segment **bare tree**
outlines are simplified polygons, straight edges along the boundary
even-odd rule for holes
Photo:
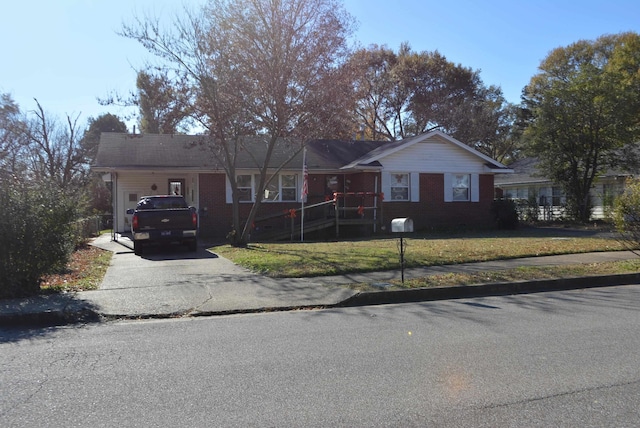
[[[240,224],[236,171],[236,160],[244,139],[249,136],[262,136],[265,146],[265,158],[255,166],[261,171],[256,193],[262,194],[268,183],[268,170],[273,152],[278,144],[287,144],[292,157],[301,150],[304,143],[310,139],[335,134],[335,129],[347,129],[345,104],[349,97],[339,97],[350,88],[344,63],[348,55],[347,40],[351,30],[352,20],[337,0],[209,0],[202,10],[186,12],[186,19],[175,21],[170,30],[164,31],[158,20],[137,18],[132,25],[124,25],[121,34],[137,41],[163,61],[180,82],[189,82],[194,109],[193,116],[207,131],[209,149],[224,167],[233,191],[233,227],[238,233],[238,243],[245,243],[261,202],[260,197],[256,200],[245,223]]]
[[[35,100],[37,108],[32,112],[33,117],[27,119],[24,134],[26,141],[26,161],[30,177],[32,180],[49,182],[64,190],[77,191],[81,190],[86,182],[88,171],[88,167],[81,143],[82,133],[78,127],[79,115],[74,118],[66,116],[66,123],[62,124],[57,120],[49,116],[37,100]]]

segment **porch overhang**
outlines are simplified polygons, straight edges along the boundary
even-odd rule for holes
[[[378,172],[382,171],[383,167],[381,163],[376,161],[369,163],[365,164],[359,163],[352,163],[339,169],[343,172],[351,172],[355,173],[360,172]]]

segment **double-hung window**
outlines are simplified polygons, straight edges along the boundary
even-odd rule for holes
[[[395,201],[408,201],[410,194],[410,175],[407,173],[391,173],[391,182],[390,187],[391,195],[391,199]]]
[[[296,201],[298,193],[297,188],[297,182],[295,174],[281,174],[280,177],[281,201]]]
[[[453,201],[470,201],[470,174],[453,174]]]
[[[252,175],[237,175],[237,187],[239,198],[237,199],[241,202],[251,202],[253,199]]]
[[[267,177],[268,183],[265,189],[263,197],[263,201],[267,202],[288,202],[297,200],[297,182],[295,174],[281,174],[275,177]],[[254,175],[254,182],[256,187],[258,186],[260,177],[259,175]]]
[[[382,192],[384,195],[385,201],[394,202],[419,202],[420,194],[420,190],[419,186],[420,182],[420,174],[415,172],[411,173],[405,172],[382,172],[381,176]]]
[[[297,175],[284,173],[273,177],[267,177],[268,183],[262,195],[263,202],[293,202],[297,201],[298,190],[297,187]],[[257,194],[260,178],[260,174],[240,174],[236,176],[238,193],[240,202],[254,202]],[[227,201],[231,202],[230,190],[229,186]]]
[[[480,198],[480,175],[476,174],[444,173],[444,202],[479,202]],[[513,189],[507,192],[513,197],[517,196],[517,189]]]

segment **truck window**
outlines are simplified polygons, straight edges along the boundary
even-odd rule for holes
[[[144,198],[139,201],[137,208],[139,210],[166,209],[189,208],[185,201],[183,197],[150,197],[148,198]]]

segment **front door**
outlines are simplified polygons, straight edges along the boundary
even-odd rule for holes
[[[124,206],[121,211],[124,219],[124,229],[120,232],[125,233],[131,233],[131,222],[132,214],[126,214],[128,209],[135,209],[139,198],[143,195],[129,191],[125,191],[123,196]]]
[[[168,194],[173,195],[180,195],[184,196],[185,194],[185,180],[183,179],[169,179],[168,182]]]

